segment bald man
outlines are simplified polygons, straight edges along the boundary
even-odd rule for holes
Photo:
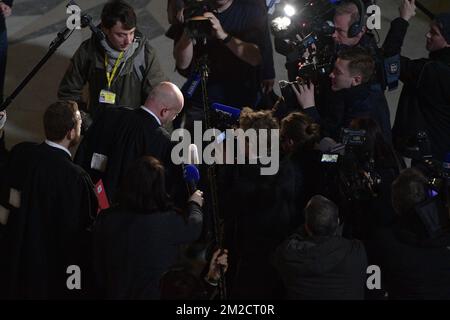
[[[184,105],[184,98],[179,88],[174,84],[167,82],[162,82],[151,91],[144,105],[137,109],[121,108],[109,108],[94,122],[85,136],[76,154],[75,162],[84,168],[89,174],[94,182],[103,181],[106,193],[111,204],[115,202],[116,194],[124,175],[131,164],[142,156],[152,156],[160,160],[166,166],[167,180],[167,191],[173,195],[176,180],[182,178],[181,168],[175,167],[171,160],[171,151],[173,147],[170,136],[164,126],[173,121],[182,110]]]
[[[177,86],[171,83],[167,82],[163,82],[157,86],[150,94],[142,108],[152,114],[159,123],[163,125],[166,125],[173,121],[178,115],[181,112],[184,105],[184,98],[182,93]]]

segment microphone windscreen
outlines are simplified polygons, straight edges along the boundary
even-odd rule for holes
[[[194,165],[188,165],[184,167],[184,176],[185,182],[197,184],[200,180],[200,174],[198,168]]]
[[[217,103],[214,103],[211,108],[216,111],[217,111],[229,114],[232,117],[236,119],[237,119],[240,117],[241,111],[240,109]]]
[[[189,147],[189,153],[188,164],[194,165],[198,165],[200,164],[200,160],[197,146],[194,144],[190,144]]]

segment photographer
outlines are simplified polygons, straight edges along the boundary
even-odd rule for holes
[[[255,107],[258,103],[262,79],[261,70],[264,58],[269,54],[271,49],[268,34],[266,13],[260,6],[242,1],[226,0],[216,0],[212,3],[217,6],[217,13],[206,12],[195,19],[206,19],[210,21],[211,35],[204,44],[202,39],[192,39],[190,33],[200,31],[191,29],[185,26],[184,30],[177,26],[171,26],[174,30],[170,32],[175,40],[174,55],[178,71],[189,78],[187,86],[192,85],[192,79],[200,74],[196,69],[199,59],[206,53],[208,58],[209,75],[207,85],[209,103],[217,102],[240,108],[247,106]],[[204,119],[204,113],[202,92],[199,81],[192,97],[188,101],[186,112],[186,128],[191,128],[194,121]]]
[[[239,2],[245,2],[252,6],[258,6],[264,9],[265,18],[267,27],[264,33],[266,38],[264,41],[264,52],[262,52],[263,65],[262,66],[262,93],[268,96],[272,92],[275,82],[275,72],[273,56],[273,52],[272,41],[270,36],[270,32],[268,28],[268,18],[266,12],[266,4],[264,0],[242,0]],[[168,13],[170,24],[185,23],[184,10],[184,0],[168,0]],[[259,103],[260,107],[266,108],[264,97]],[[174,38],[171,33],[175,30],[170,30],[167,34],[170,38]],[[259,10],[259,8],[255,10]]]
[[[405,84],[400,98],[393,130],[394,143],[398,150],[402,151],[412,143],[410,139],[415,137],[420,130],[426,132],[430,140],[432,156],[436,159],[442,161],[450,148],[450,100],[450,85],[448,79],[450,79],[450,13],[444,13],[436,16],[430,25],[430,30],[427,34],[426,48],[430,53],[429,58],[412,60],[406,57],[401,57],[401,69],[400,80]],[[400,37],[391,40],[401,47],[409,25],[407,21],[415,14],[414,1],[404,0],[401,7],[401,18],[395,19],[402,22],[403,32]]]
[[[402,21],[395,20],[391,23],[393,27],[387,36],[383,46],[379,48],[374,34],[366,25],[367,18],[366,8],[375,1],[350,0],[352,1],[343,1],[334,9],[333,22],[333,26],[329,31],[325,26],[330,26],[326,16],[319,19],[323,23],[319,30],[313,30],[313,35],[317,36],[313,46],[309,46],[306,56],[314,56],[318,67],[313,73],[314,83],[318,88],[319,93],[316,92],[316,102],[320,109],[320,113],[323,117],[332,118],[338,118],[344,113],[343,106],[336,105],[329,107],[333,102],[333,95],[330,80],[326,77],[329,73],[328,68],[329,62],[334,63],[341,51],[359,47],[364,48],[372,58],[375,64],[374,70],[369,80],[371,90],[380,92],[380,104],[387,105],[387,101],[383,93],[387,87],[392,90],[398,86],[399,72],[391,70],[399,70],[400,58],[400,44],[396,41],[403,33]],[[277,51],[286,56],[288,61],[287,66],[290,81],[295,81],[296,77],[310,78],[308,69],[304,62],[305,58],[303,46],[296,46],[288,48],[283,48],[284,38],[282,34],[275,37]],[[290,93],[283,93],[288,102],[287,110],[291,111],[293,107],[297,105],[292,99]],[[326,9],[333,6],[329,3],[320,13],[324,13]],[[309,19],[299,21],[310,23]],[[303,66],[298,70],[299,62]]]
[[[398,217],[398,221],[393,227],[381,229],[376,233],[367,248],[369,254],[374,257],[374,261],[383,271],[383,276],[389,299],[415,299],[419,300],[430,299],[450,299],[450,253],[449,249],[450,243],[450,234],[448,230],[448,215],[444,213],[440,219],[436,219],[436,210],[421,210],[434,202],[438,205],[435,209],[439,208],[439,201],[431,197],[428,179],[415,169],[407,169],[396,179],[392,186],[392,202]],[[438,233],[430,233],[429,222],[438,222],[439,226],[434,226],[432,230],[438,230]]]
[[[365,241],[375,229],[380,227],[389,226],[394,223],[394,211],[391,204],[391,184],[396,179],[400,172],[401,168],[400,164],[392,147],[384,138],[379,126],[373,119],[363,118],[353,119],[350,125],[351,130],[364,130],[365,134],[365,141],[363,145],[354,147],[350,150],[346,149],[346,153],[353,153],[348,159],[353,163],[353,171],[357,171],[366,182],[362,190],[353,190],[351,195],[341,199],[345,225],[344,230],[344,235],[349,237],[356,238]],[[343,200],[348,198],[353,197],[352,201]]]
[[[293,84],[291,86],[296,95],[298,101],[308,115],[321,125],[325,135],[330,137],[337,141],[342,129],[348,127],[353,119],[360,117],[366,117],[374,119],[380,127],[387,142],[391,143],[391,132],[390,113],[383,92],[372,88],[370,82],[375,68],[375,64],[372,58],[364,49],[357,47],[341,51],[335,63],[333,71],[330,75],[333,93],[330,101],[330,105],[326,106],[329,110],[340,110],[340,113],[333,112],[334,116],[329,115],[323,118],[316,107],[314,88],[314,84],[299,84],[298,89]]]
[[[334,31],[330,35],[335,46],[334,51],[336,56],[342,50],[357,47],[363,47],[370,53],[377,64],[376,80],[373,81],[384,88],[385,85],[383,60],[388,57],[392,57],[399,53],[399,49],[395,46],[389,47],[385,45],[381,48],[379,48],[373,32],[366,27],[367,17],[367,7],[375,1],[369,0],[343,0],[332,11],[335,13],[330,17],[333,21]],[[290,75],[290,81],[295,80],[296,68],[298,64],[298,61],[288,61],[288,71]],[[275,41],[280,49],[282,55],[286,55],[285,50],[288,48],[283,48],[281,39],[276,37]],[[292,59],[298,59],[299,56],[287,54]],[[325,40],[322,34],[319,41]]]
[[[392,89],[396,88],[398,84],[398,77],[387,76],[385,69],[385,61],[389,59],[389,64],[399,64],[400,45],[396,42],[403,32],[403,24],[404,20],[408,21],[411,17],[408,12],[404,9],[404,3],[401,12],[402,22],[398,18],[392,22],[392,27],[385,40],[381,48],[379,48],[373,32],[366,27],[367,17],[366,8],[375,1],[346,0],[341,2],[336,8],[333,20],[335,28],[335,31],[332,36],[333,40],[336,45],[336,53],[349,48],[360,47],[365,48],[375,61],[376,66],[372,81],[373,88],[384,91],[388,87]],[[414,1],[412,1],[411,7],[415,8]]]

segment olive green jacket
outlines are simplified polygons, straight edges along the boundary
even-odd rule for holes
[[[99,102],[100,91],[104,89],[108,89],[105,67],[105,51],[98,40],[94,36],[83,42],[72,58],[71,63],[60,84],[58,92],[58,98],[64,100],[73,100],[83,105],[82,100],[82,92],[85,85],[89,84],[89,98],[87,110],[93,117],[98,112],[101,105]],[[122,71],[114,79],[110,90],[116,94],[116,101],[115,105],[136,108],[142,105],[145,101],[153,87],[159,83],[167,80],[163,72],[154,50],[147,39],[141,34],[137,32],[135,36],[140,45],[132,57],[127,60],[125,66],[118,69]]]

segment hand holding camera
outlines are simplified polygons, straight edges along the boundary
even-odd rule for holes
[[[185,6],[183,12],[183,20],[185,24],[185,31],[191,39],[209,39],[212,35],[213,32],[217,34],[218,32],[223,31],[222,27],[213,13],[216,9],[215,3],[211,0],[185,0]],[[213,21],[214,17],[217,21]]]
[[[305,83],[301,83],[299,78],[297,79],[298,83],[298,90],[296,86],[297,85],[291,84],[291,87],[297,98],[298,103],[304,108],[302,109],[307,109],[315,106],[315,88],[313,83],[311,81],[309,84]]]
[[[223,29],[220,22],[216,16],[211,12],[206,12],[203,16],[209,19],[211,23],[213,36],[220,40],[224,40],[228,35]]]

